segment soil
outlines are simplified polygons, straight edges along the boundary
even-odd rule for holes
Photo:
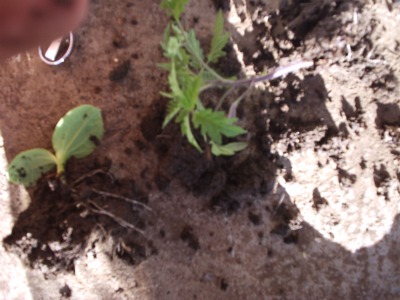
[[[155,65],[163,60],[159,45],[168,19],[159,8],[160,1],[93,1],[88,21],[77,33],[77,45],[71,58],[60,67],[48,67],[40,61],[35,51],[19,54],[0,68],[0,125],[1,131],[0,212],[2,221],[0,254],[3,270],[0,276],[0,299],[394,299],[400,299],[400,86],[399,40],[396,29],[400,26],[400,3],[390,0],[360,1],[329,0],[285,1],[191,1],[184,16],[184,25],[195,29],[204,47],[209,47],[216,10],[222,9],[232,38],[225,57],[215,68],[226,76],[249,77],[295,61],[313,60],[314,67],[256,86],[238,108],[239,124],[247,129],[248,148],[234,157],[212,157],[208,151],[200,153],[188,144],[173,123],[162,129],[166,100],[159,95],[166,88],[166,74]],[[82,160],[72,160],[68,163],[65,184],[50,174],[34,188],[27,190],[7,183],[5,172],[8,161],[21,151],[34,147],[51,148],[51,133],[58,119],[70,109],[85,102],[102,108],[106,130],[104,139],[93,154]],[[217,91],[208,95],[211,106],[219,95]]]

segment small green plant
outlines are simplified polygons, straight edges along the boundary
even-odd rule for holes
[[[71,110],[63,117],[58,122],[52,136],[52,144],[55,154],[45,149],[37,148],[25,151],[17,155],[10,164],[8,170],[8,177],[11,182],[24,185],[28,187],[34,185],[39,178],[56,167],[58,176],[63,174],[67,160],[72,157],[78,158],[82,158],[92,153],[96,146],[102,138],[104,133],[104,128],[103,121],[100,109],[90,105],[82,105]]]
[[[165,31],[164,39],[161,45],[164,55],[169,61],[159,65],[169,72],[168,80],[169,86],[169,92],[163,92],[162,95],[170,99],[167,110],[167,115],[164,122],[164,127],[173,120],[180,125],[181,132],[194,147],[200,151],[202,150],[193,133],[193,128],[199,130],[205,142],[210,145],[212,154],[217,155],[233,155],[247,147],[245,142],[235,142],[224,144],[223,137],[234,138],[247,132],[236,124],[236,108],[245,95],[245,93],[238,98],[234,100],[228,113],[219,110],[223,102],[233,89],[244,85],[250,88],[257,82],[271,80],[304,67],[309,67],[313,64],[309,62],[302,62],[285,67],[276,69],[273,73],[253,78],[239,80],[223,78],[209,65],[217,63],[220,58],[226,55],[224,49],[229,40],[230,35],[224,31],[224,20],[221,11],[217,14],[209,52],[205,54],[199,42],[193,29],[185,30],[180,20],[182,14],[189,0],[164,0],[160,6],[167,11],[171,19]],[[226,87],[227,91],[217,103],[214,110],[203,105],[202,94],[205,90],[217,87]]]

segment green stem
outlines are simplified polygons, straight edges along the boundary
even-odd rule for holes
[[[237,108],[241,101],[247,96],[254,84],[254,81],[251,81],[247,89],[232,103],[228,113],[228,117],[231,118],[236,118],[236,114]]]
[[[236,88],[233,84],[224,94],[220,99],[218,103],[215,108],[215,110],[219,110],[222,105],[222,104],[225,100],[233,91]]]
[[[65,166],[64,168],[65,163],[65,159],[63,157],[64,155],[59,152],[57,154],[57,151],[54,157],[57,168],[57,176],[58,176],[62,175],[65,171]]]
[[[199,94],[207,90],[215,87],[215,84],[210,83],[210,84],[203,85],[200,89],[199,92]]]
[[[60,175],[64,173],[65,171],[64,165],[61,163],[57,162],[57,175]]]

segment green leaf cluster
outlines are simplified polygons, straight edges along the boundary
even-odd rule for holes
[[[58,122],[52,136],[52,144],[55,154],[45,149],[37,148],[25,151],[17,155],[10,164],[8,170],[8,179],[12,182],[29,186],[34,185],[39,178],[56,167],[58,176],[64,172],[65,164],[70,157],[82,158],[92,153],[102,138],[104,133],[104,128],[103,121],[100,109],[90,105],[82,105],[70,111],[62,118]]]
[[[215,24],[213,37],[211,43],[211,48],[209,53],[207,57],[208,61],[208,63],[215,63],[217,62],[219,58],[224,57],[226,54],[223,50],[226,45],[228,42],[230,37],[229,33],[224,32],[224,21],[223,16],[221,11],[219,11],[217,15]]]
[[[224,112],[220,111],[214,111],[210,109],[205,109],[196,112],[193,117],[193,121],[195,128],[200,128],[203,136],[209,136],[214,143],[218,145],[222,145],[222,136],[231,137],[235,137],[242,134],[246,133],[246,131],[240,127],[233,124],[238,120],[235,118],[226,118]]]
[[[163,0],[161,4],[161,8],[165,9],[168,13],[176,19],[178,20],[185,9],[185,7],[189,0]]]
[[[232,155],[245,148],[245,143],[234,143],[223,145],[224,137],[233,138],[246,133],[244,129],[236,125],[237,118],[230,118],[222,111],[217,111],[204,107],[201,93],[216,81],[225,81],[210,65],[218,62],[218,60],[226,54],[223,50],[228,43],[230,35],[224,31],[224,21],[222,12],[217,13],[213,35],[209,52],[205,53],[193,29],[186,31],[181,24],[179,19],[188,1],[178,0],[164,0],[161,6],[173,17],[166,29],[161,46],[165,57],[168,61],[159,66],[169,72],[168,80],[169,92],[162,92],[163,96],[169,98],[169,103],[167,109],[167,115],[163,124],[164,127],[173,120],[180,125],[181,132],[194,147],[200,151],[202,150],[194,134],[193,129],[199,130],[204,141],[210,144],[212,153],[216,155]]]

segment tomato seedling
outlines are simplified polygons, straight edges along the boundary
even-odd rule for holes
[[[220,58],[226,55],[224,49],[228,42],[230,37],[229,33],[224,32],[224,21],[222,12],[217,13],[213,35],[209,52],[205,54],[193,29],[185,30],[180,21],[181,16],[189,0],[164,0],[161,4],[171,18],[165,31],[164,39],[161,45],[164,55],[168,62],[159,65],[169,72],[168,81],[170,90],[161,94],[170,99],[167,109],[167,115],[164,122],[164,127],[173,120],[180,125],[181,132],[194,147],[200,151],[202,150],[193,133],[193,129],[198,129],[203,139],[211,148],[212,155],[233,155],[247,147],[245,142],[233,142],[224,144],[224,138],[234,138],[246,133],[246,130],[237,125],[236,110],[238,105],[245,95],[243,94],[233,101],[228,113],[219,110],[222,103],[233,90],[240,86],[247,86],[251,88],[255,83],[274,79],[300,69],[312,66],[313,62],[302,62],[279,68],[269,74],[256,77],[237,80],[225,78],[218,74],[210,65],[217,63]],[[213,109],[204,107],[201,94],[206,90],[216,87],[226,87],[227,91],[218,102]]]

